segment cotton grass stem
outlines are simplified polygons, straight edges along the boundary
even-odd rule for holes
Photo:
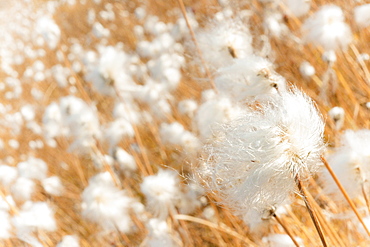
[[[344,196],[347,201],[358,218],[360,222],[363,226],[368,235],[369,237],[370,235],[370,233],[367,227],[358,211],[353,202],[344,188],[338,178],[335,174],[331,167],[327,161],[324,157],[321,157],[321,159],[327,169],[337,185],[341,192]]]
[[[362,179],[361,186],[362,191],[366,204],[368,211],[369,215],[370,213],[370,204],[368,196],[366,192],[366,188],[365,183],[367,180],[364,179],[361,169],[358,166],[357,170],[358,170],[360,175]]]
[[[307,199],[306,193],[301,183],[301,182],[297,175],[295,178],[295,181],[300,192],[303,197],[306,207],[308,211],[316,229],[318,233],[323,246],[326,247],[328,246],[324,237],[322,229],[312,208],[310,204]]]
[[[295,245],[297,247],[299,247],[299,245],[295,238],[294,237],[291,233],[288,227],[284,224],[280,218],[281,217],[278,217],[274,212],[273,216],[276,220],[282,227],[287,234],[291,239]]]
[[[230,228],[227,226],[222,224],[218,224],[202,219],[187,215],[179,214],[178,215],[174,215],[173,218],[179,220],[183,220],[192,222],[208,226],[208,227],[213,228],[226,233],[244,242],[249,246],[253,247],[258,245],[254,244],[251,240],[240,234],[234,231]]]
[[[190,33],[192,39],[196,47],[197,52],[204,67],[205,71],[205,72],[211,83],[212,88],[217,92],[218,92],[217,88],[216,87],[212,76],[209,70],[207,65],[204,60],[203,57],[202,53],[200,49],[194,33],[193,29],[190,24],[187,15],[186,10],[184,5],[183,0],[177,0],[180,6],[180,7]]]
[[[363,69],[365,79],[367,84],[370,84],[370,73],[364,61],[362,60],[364,59],[358,59],[358,63],[360,64],[362,69]],[[352,44],[350,45],[349,46],[353,52],[356,57],[358,58],[360,57],[360,53],[355,45]]]
[[[312,206],[313,207],[315,208],[317,215],[317,217],[319,221],[322,225],[325,230],[326,236],[329,236],[329,239],[332,240],[334,246],[348,246],[344,244],[342,240],[337,233],[337,232],[327,220],[323,213],[322,214],[322,210],[313,197],[309,191],[306,191],[306,195]],[[313,179],[311,178],[310,180],[312,181]],[[318,184],[314,185],[317,186],[317,185]]]

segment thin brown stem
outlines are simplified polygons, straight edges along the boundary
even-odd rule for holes
[[[370,233],[368,229],[362,219],[362,218],[353,202],[346,191],[336,175],[327,161],[324,157],[321,157],[321,159],[337,185],[345,198],[350,205],[352,209],[358,218],[360,222],[363,226],[369,236],[370,236]]]
[[[363,181],[361,185],[362,187],[362,193],[363,193],[366,204],[368,211],[369,216],[370,214],[370,204],[369,199],[367,195],[365,185],[365,181]]]
[[[187,15],[186,10],[184,5],[183,0],[178,0],[179,5],[185,20],[190,33],[192,39],[196,47],[197,52],[204,67],[205,71],[205,72],[211,83],[212,88],[217,92],[218,91],[216,87],[212,76],[209,70],[207,65],[204,60],[203,57],[202,53],[200,49],[194,33],[193,29],[190,24]]]
[[[312,208],[310,204],[307,199],[306,193],[301,183],[301,182],[297,175],[295,179],[298,188],[303,198],[307,209],[313,222],[316,229],[318,233],[323,246],[326,247],[328,246],[324,237],[322,229]]]
[[[366,184],[367,180],[364,176],[360,168],[358,166],[357,170],[358,170],[362,181],[361,182],[361,187],[362,191],[366,204],[368,210],[368,214],[370,214],[370,204],[368,196],[367,197],[365,182]]]
[[[331,167],[324,157],[322,155],[321,159],[327,169],[337,185],[340,190],[349,204],[356,215],[360,222],[363,226],[368,235],[370,236],[370,233],[367,227],[358,211],[353,202],[344,188],[338,178],[335,174]]]
[[[346,245],[345,245],[337,233],[333,228],[331,224],[327,221],[326,217],[323,215],[321,207],[320,207],[314,199],[310,192],[306,190],[305,192],[306,192],[307,199],[310,203],[313,208],[315,208],[315,211],[318,219],[322,226],[325,230],[326,236],[329,236],[329,239],[333,241],[333,245],[336,246],[348,246]]]
[[[274,212],[273,216],[276,220],[282,227],[286,233],[291,239],[295,245],[297,247],[299,247],[299,245],[295,238],[294,237],[291,233],[289,229],[275,213]]]

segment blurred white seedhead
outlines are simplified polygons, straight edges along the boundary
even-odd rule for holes
[[[311,173],[316,171],[320,165],[320,157],[324,148],[323,137],[324,123],[312,100],[296,89],[293,89],[271,98],[269,102],[262,102],[257,110],[250,110],[242,117],[220,126],[214,141],[205,147],[206,158],[203,165],[199,168],[198,173],[207,186],[222,199],[222,203],[226,205],[240,215],[252,226],[262,219],[268,219],[278,206],[288,201],[290,195],[295,189],[295,178],[304,179]]]
[[[130,217],[130,212],[138,202],[127,195],[126,191],[120,190],[114,186],[113,180],[108,172],[104,172],[93,177],[89,181],[89,185],[85,188],[82,194],[82,215],[87,219],[100,225],[104,230],[113,231],[117,229],[121,232],[126,233],[131,232],[133,228],[133,224]]]
[[[40,180],[40,181],[46,178],[48,169],[46,162],[41,159],[36,158],[32,157],[30,157],[25,161],[21,162],[17,165],[19,176],[31,179]]]
[[[370,55],[367,53],[362,53],[358,55],[356,60],[359,62],[362,62],[370,60]]]
[[[305,41],[314,43],[316,45],[322,46],[326,50],[345,49],[352,40],[352,34],[350,28],[344,21],[344,15],[342,10],[340,7],[333,5],[324,5],[315,13],[305,21],[302,27],[303,32]]]
[[[177,205],[178,209],[181,214],[190,214],[194,212],[195,210],[201,206],[201,200],[198,199],[204,194],[204,190],[202,187],[195,183],[188,183],[184,188],[180,196],[180,199]]]
[[[198,106],[197,102],[191,99],[185,99],[187,100],[183,100],[178,103],[178,110],[180,113],[185,115],[191,118],[194,116],[196,109],[197,111]]]
[[[315,69],[309,62],[305,61],[303,62],[302,62],[299,68],[299,70],[303,78],[308,78],[314,75],[315,75]]]
[[[147,66],[151,77],[155,80],[161,83],[166,89],[170,91],[176,89],[180,82],[181,78],[181,67],[184,65],[185,61],[184,57],[176,53],[170,53],[168,54],[164,53],[154,59],[148,60]]]
[[[269,236],[263,237],[262,242],[268,245],[265,246],[272,247],[293,247],[297,246],[295,244],[290,237],[286,234],[270,234]],[[303,244],[303,242],[301,238],[296,237],[295,239],[298,243],[299,244]]]
[[[252,41],[252,37],[246,24],[236,19],[224,19],[222,22],[215,20],[206,28],[198,31],[196,37],[204,59],[206,63],[210,65],[212,69],[217,69],[223,66],[228,65],[236,58],[242,58],[253,53]]]
[[[56,196],[60,196],[63,192],[63,190],[64,188],[60,179],[58,176],[52,176],[42,180],[41,183],[44,189],[48,194]]]
[[[307,14],[310,9],[311,5],[311,0],[282,0],[283,3],[287,14],[291,16],[301,17],[302,16],[306,14]]]
[[[96,108],[89,105],[83,100],[74,96],[66,96],[61,98],[59,104],[55,103],[51,103],[46,109],[43,116],[43,122],[45,130],[45,137],[49,143],[53,143],[52,140],[56,137],[65,135],[72,138],[74,142],[70,145],[70,150],[79,153],[86,153],[90,151],[91,147],[95,145],[95,138],[100,138],[100,124]]]
[[[265,32],[272,36],[279,38],[289,33],[289,29],[288,28],[285,24],[283,20],[283,16],[281,13],[277,12],[267,12],[264,17],[264,21],[263,25],[265,29]]]
[[[134,157],[123,149],[119,147],[115,147],[112,152],[112,156],[117,163],[118,163],[120,170],[126,174],[129,174],[137,170],[137,165],[135,160]]]
[[[216,97],[207,97],[206,95],[207,100],[199,107],[193,120],[196,127],[200,135],[201,140],[205,142],[209,139],[212,138],[214,126],[231,120],[243,114],[244,109],[231,101],[229,97],[220,96]],[[212,91],[206,91],[209,92],[214,92]]]
[[[338,178],[350,196],[350,197],[355,198],[362,195],[362,189],[369,186],[367,185],[370,172],[369,166],[370,160],[370,130],[363,129],[358,131],[346,130],[341,137],[341,146],[337,147],[334,152],[327,156],[327,160]],[[329,194],[337,196],[336,200],[344,200],[327,171],[325,170],[320,177],[324,185],[324,190]]]
[[[67,235],[63,237],[62,241],[57,244],[56,247],[80,247],[79,240],[77,236],[73,235]]]
[[[335,128],[338,130],[342,128],[344,123],[345,116],[345,112],[343,108],[339,107],[333,107],[333,108],[329,110],[328,114],[333,121],[335,125]]]
[[[180,195],[180,190],[179,188],[180,182],[178,178],[177,173],[171,170],[164,170],[160,169],[157,174],[145,177],[140,187],[141,191],[145,195],[147,203],[147,207],[153,214],[157,216],[161,219],[165,219],[169,214],[175,210],[175,206],[179,199]]]
[[[173,26],[171,30],[171,36],[175,38],[175,40],[179,40],[181,39],[188,38],[190,34],[190,33],[189,29],[187,25],[187,21],[182,17],[180,17]],[[188,11],[187,14],[187,18],[190,25],[193,29],[196,29],[199,25],[195,16],[193,12]]]
[[[10,219],[10,215],[6,211],[2,210],[0,210],[0,239],[7,239],[11,237],[11,233],[12,227]]]
[[[184,129],[183,125],[177,122],[175,122],[170,124],[164,123],[161,124],[159,132],[160,132],[160,136],[164,144],[174,145],[177,146],[181,147],[186,151],[191,153],[195,152],[199,149],[201,144],[198,138],[192,133]]]
[[[337,61],[337,57],[335,51],[333,50],[329,50],[325,51],[322,55],[322,60],[327,63],[329,64],[333,64]]]
[[[171,247],[180,246],[174,241],[175,237],[171,232],[171,230],[167,223],[162,219],[158,219],[154,218],[149,220],[146,226],[148,233],[146,240],[146,245],[144,246],[153,247]]]
[[[5,165],[0,165],[0,183],[3,188],[9,188],[10,185],[15,181],[18,176],[18,172],[17,168],[11,166]]]
[[[354,14],[355,20],[357,24],[360,28],[365,28],[369,26],[370,24],[370,4],[363,4],[365,5],[356,6],[354,9]]]
[[[20,201],[25,201],[30,200],[32,195],[35,190],[35,182],[32,180],[28,178],[24,177],[18,177],[11,186],[10,189],[10,191],[13,196],[15,200]]]
[[[52,208],[45,202],[36,202],[28,201],[23,204],[21,209],[17,215],[12,218],[12,223],[16,230],[17,236],[19,237],[23,236],[24,237],[34,232],[40,231],[48,231],[48,232],[57,230],[57,225],[54,216],[54,212]]]
[[[249,55],[242,59],[235,59],[233,64],[227,67],[222,68],[217,71],[217,75],[215,79],[215,83],[218,90],[236,101],[244,101],[248,99],[261,98],[280,92],[285,91],[286,87],[286,83],[285,79],[274,71],[273,64],[266,59],[255,55]]]
[[[124,101],[117,101],[115,104],[113,111],[113,115],[115,119],[124,119],[130,123],[133,124],[138,124],[142,122],[143,121],[143,117],[138,106],[132,102]]]
[[[59,43],[61,32],[60,28],[59,27],[51,17],[47,16],[43,16],[37,20],[36,25],[35,31],[42,36],[45,41],[49,47],[51,49],[55,49]]]
[[[131,86],[132,88],[135,84],[128,70],[132,62],[133,57],[127,54],[121,49],[119,47],[107,46],[98,46],[100,56],[98,61],[95,61],[95,64],[90,64],[90,68],[85,77],[86,80],[92,82],[96,90],[100,93],[111,96],[116,94],[116,90],[121,93],[126,93],[128,98],[129,96],[128,91]]]
[[[68,129],[64,125],[63,126],[61,109],[57,103],[53,102],[54,103],[49,104],[45,109],[42,120],[43,124],[43,134],[46,141],[49,146],[55,147],[56,145],[54,138],[58,136],[62,136],[68,133]]]
[[[358,229],[358,232],[362,234],[363,236],[367,237],[368,235],[367,236],[367,232],[364,228],[363,225],[359,222],[358,221],[356,229]],[[368,230],[370,227],[370,216],[367,216],[363,218],[363,220]],[[353,214],[352,217],[350,218],[353,218]]]
[[[131,123],[125,119],[123,118],[119,118],[105,125],[103,130],[104,134],[103,134],[107,142],[109,143],[110,147],[114,147],[124,138],[130,138],[134,137],[135,133],[134,129]]]
[[[167,90],[169,89],[166,84],[156,82],[150,78],[146,82],[146,84],[142,86],[138,86],[134,94],[135,99],[148,105],[151,111],[151,115],[155,116],[158,119],[163,119],[170,115],[172,111],[171,106],[169,102],[173,99],[173,95]]]
[[[110,36],[110,30],[106,28],[99,22],[95,22],[93,25],[92,30],[92,32],[96,38],[105,38],[109,36]]]

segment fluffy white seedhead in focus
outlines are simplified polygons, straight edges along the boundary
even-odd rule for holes
[[[244,101],[255,97],[257,98],[261,98],[267,95],[275,94],[286,90],[286,84],[285,79],[274,71],[273,64],[266,59],[255,55],[251,55],[241,59],[234,60],[234,63],[230,66],[219,69],[216,76],[215,81],[216,86],[219,91],[238,101]]]
[[[340,7],[333,5],[324,5],[315,13],[305,21],[302,27],[304,33],[304,37],[307,42],[311,42],[317,45],[321,46],[326,50],[335,50],[339,48],[345,49],[352,40],[352,34],[350,28],[344,21],[344,17],[343,12]]]
[[[350,196],[350,197],[355,198],[362,195],[362,187],[368,183],[368,179],[370,176],[369,162],[370,164],[370,130],[365,129],[357,131],[347,130],[341,135],[341,146],[336,148],[333,153],[327,156],[327,160],[338,178]],[[324,185],[324,190],[326,193],[336,195],[338,200],[345,200],[341,196],[337,189],[337,187],[332,179],[325,169],[320,177]]]
[[[337,130],[341,129],[344,123],[345,116],[345,112],[343,108],[339,107],[333,107],[333,108],[329,110],[328,114],[333,121]]]
[[[247,26],[242,22],[235,19],[226,19],[222,21],[213,20],[215,21],[210,24],[208,28],[198,31],[196,35],[204,59],[213,69],[217,69],[223,66],[230,64],[236,58],[242,58],[253,53],[252,42],[252,37]]]
[[[355,20],[358,26],[362,28],[368,27],[370,24],[370,4],[366,4],[364,5],[356,6],[354,9],[354,14]]]
[[[171,170],[164,170],[160,169],[157,174],[145,177],[140,187],[141,191],[145,195],[147,203],[147,208],[157,216],[162,219],[166,218],[171,210],[174,210],[176,204],[179,198],[180,191],[179,186],[180,182],[177,176],[177,173]]]
[[[320,157],[324,148],[323,137],[324,124],[321,116],[318,112],[311,99],[296,89],[294,89],[271,98],[271,101],[262,103],[257,110],[250,110],[242,117],[220,126],[214,141],[205,147],[206,158],[198,171],[201,178],[211,190],[221,197],[223,203],[235,211],[236,215],[251,216],[255,219],[246,219],[247,222],[256,220],[256,214],[258,219],[271,217],[270,211],[288,200],[290,195],[295,189],[294,179],[298,177],[303,179],[320,168]]]

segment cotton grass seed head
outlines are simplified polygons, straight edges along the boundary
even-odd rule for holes
[[[196,35],[201,50],[205,61],[209,64],[212,69],[217,69],[229,64],[236,58],[242,58],[253,53],[252,41],[252,37],[247,26],[239,20],[229,19],[225,19],[221,21],[215,20],[209,26],[209,27],[198,31]]]
[[[352,35],[350,27],[344,22],[344,16],[343,12],[341,8],[335,5],[324,5],[315,13],[305,21],[302,27],[307,42],[311,42],[317,45],[321,46],[326,50],[335,50],[339,48],[345,49],[352,40]]]
[[[200,176],[209,188],[222,199],[222,203],[234,210],[236,214],[251,219],[255,219],[257,214],[259,218],[269,218],[271,210],[288,201],[290,195],[295,189],[295,177],[302,179],[317,170],[320,163],[320,157],[324,147],[323,138],[324,124],[321,117],[313,103],[309,98],[297,89],[293,89],[271,98],[268,102],[261,103],[257,110],[248,110],[243,117],[221,125],[216,133],[217,138],[210,144],[205,147],[206,156],[203,164],[198,171]]]
[[[165,219],[167,217],[171,210],[174,210],[176,202],[179,200],[180,192],[179,187],[178,189],[179,181],[177,173],[171,170],[164,170],[160,169],[157,174],[145,177],[140,187],[141,191],[145,195],[148,209],[161,219]]]

